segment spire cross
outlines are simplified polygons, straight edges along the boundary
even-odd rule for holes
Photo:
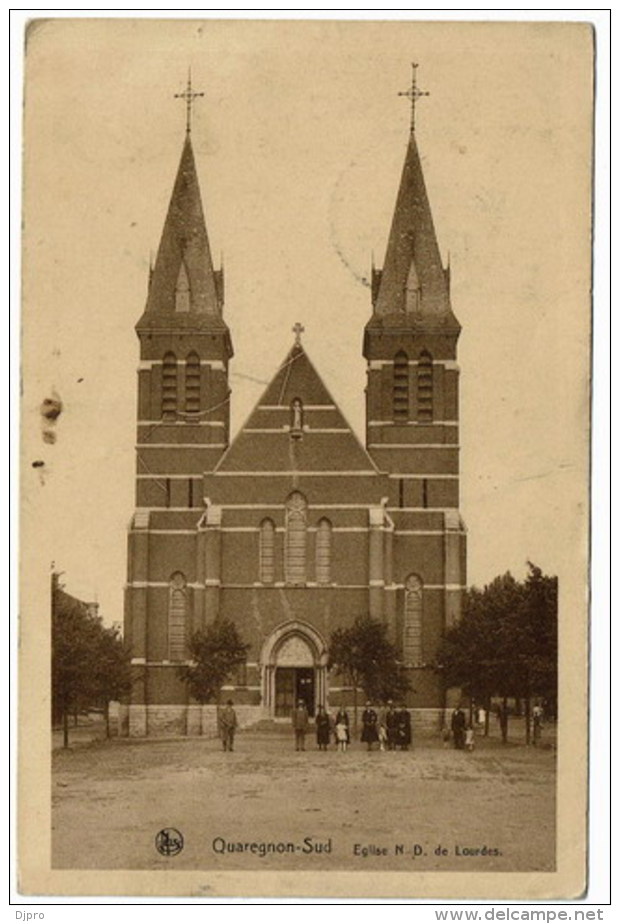
[[[400,91],[397,95],[409,98],[411,102],[411,133],[415,132],[415,106],[418,99],[424,96],[430,96],[430,92],[419,90],[417,86],[417,73],[418,63],[412,63],[412,83],[410,88],[406,91]]]
[[[306,329],[298,322],[296,322],[292,329],[292,330],[295,335],[295,345],[301,345],[301,335]]]
[[[196,92],[192,90],[191,75],[191,71],[189,71],[188,76],[187,87],[183,93],[174,94],[174,98],[184,99],[186,102],[186,133],[190,135],[191,129],[191,111],[193,100],[199,97],[204,97],[204,92]]]

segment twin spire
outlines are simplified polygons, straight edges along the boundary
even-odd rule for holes
[[[415,135],[415,108],[419,97],[431,95],[417,87],[417,64],[412,64],[412,83],[410,89],[399,93],[411,100],[410,136],[399,188],[382,272],[373,268],[373,316],[370,325],[386,323],[411,326],[432,327],[436,325],[459,327],[451,309],[449,287],[449,271],[443,267]]]
[[[221,316],[222,302],[222,273],[214,270],[204,216],[200,191],[190,134],[187,132],[150,283],[145,313],[161,315],[179,314]]]
[[[442,264],[415,136],[415,110],[418,99],[429,94],[418,89],[416,78],[417,64],[412,64],[412,87],[398,94],[411,100],[410,136],[382,271],[373,270],[373,317],[370,324],[383,323],[383,319],[422,325],[451,322],[459,326],[450,308],[449,275]],[[214,269],[206,227],[191,140],[191,117],[194,100],[205,95],[193,90],[189,73],[186,89],[174,96],[186,102],[186,135],[180,162],[150,283],[145,312],[140,326],[154,315],[186,316],[188,321],[221,321],[223,300],[223,273]]]

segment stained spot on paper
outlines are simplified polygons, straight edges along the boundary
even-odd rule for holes
[[[53,397],[45,398],[41,406],[41,415],[47,420],[51,422],[55,422],[62,412],[62,403],[59,397],[54,393]]]

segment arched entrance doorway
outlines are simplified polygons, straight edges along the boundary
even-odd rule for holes
[[[326,647],[319,633],[310,625],[297,622],[291,622],[277,628],[267,640],[264,646],[261,661],[263,668],[263,697],[270,714],[275,718],[289,718],[296,701],[303,699],[310,715],[314,716],[317,705],[326,703],[326,666],[327,656]]]

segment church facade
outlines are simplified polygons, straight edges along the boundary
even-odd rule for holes
[[[412,684],[408,699],[416,730],[440,728],[447,695],[435,656],[444,630],[458,620],[466,576],[466,535],[459,511],[459,370],[456,360],[460,326],[451,308],[449,270],[442,265],[414,131],[409,138],[383,269],[373,269],[370,317],[363,332],[363,352],[367,365],[365,446],[360,443],[303,347],[298,324],[292,346],[241,431],[231,441],[229,363],[233,354],[232,337],[224,317],[224,279],[212,261],[189,125],[149,287],[145,310],[136,327],[139,343],[136,506],[129,529],[124,636],[132,651],[134,683],[129,702],[122,707],[122,731],[128,735],[197,734],[213,731],[214,707],[192,702],[177,670],[187,659],[190,634],[220,618],[232,620],[249,648],[247,659],[222,692],[233,699],[241,724],[288,718],[296,698],[304,698],[312,715],[319,704],[332,708],[352,701],[352,691],[327,669],[330,633],[367,614],[385,624]]]

